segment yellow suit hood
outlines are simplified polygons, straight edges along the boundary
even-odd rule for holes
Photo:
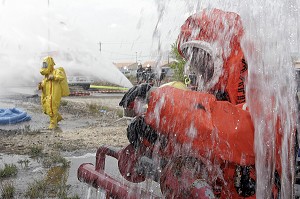
[[[40,72],[42,76],[43,75],[48,75],[53,72],[55,63],[52,57],[48,56],[43,59],[43,63],[46,63],[47,64],[47,68],[41,68]]]

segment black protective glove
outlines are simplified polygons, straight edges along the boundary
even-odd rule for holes
[[[156,131],[150,126],[146,124],[144,118],[140,116],[141,117],[136,117],[129,125],[127,128],[127,137],[130,143],[136,148],[140,146],[141,142],[143,139],[147,139],[151,144],[154,144],[156,141],[158,137],[158,135]]]
[[[137,97],[144,99],[146,98],[148,92],[152,86],[150,84],[144,83],[143,84],[137,85],[128,90],[125,94],[121,100],[119,104],[119,106],[124,106],[122,107],[127,108],[135,99]]]

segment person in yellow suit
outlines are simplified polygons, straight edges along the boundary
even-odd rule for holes
[[[68,90],[67,92],[69,92],[69,90],[68,85],[66,89],[64,87],[62,82],[66,82],[66,76],[64,71],[63,68],[54,69],[55,62],[54,61],[52,57],[48,56],[43,59],[43,64],[41,70],[40,68],[40,72],[44,77],[44,79],[39,84],[39,90],[42,90],[41,98],[41,102],[43,110],[45,114],[49,115],[50,119],[50,124],[48,128],[49,129],[53,129],[57,128],[58,122],[62,120],[63,119],[59,112],[58,111],[60,106],[61,98],[64,94],[64,89]]]

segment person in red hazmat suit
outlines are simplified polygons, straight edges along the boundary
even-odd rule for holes
[[[178,51],[187,62],[187,70],[196,77],[196,91],[185,88],[179,83],[172,83],[155,89],[147,84],[140,85],[132,88],[126,93],[119,104],[124,107],[129,107],[137,109],[139,103],[143,100],[147,102],[147,108],[144,114],[134,121],[127,129],[127,135],[130,142],[136,147],[140,145],[141,137],[146,138],[149,143],[154,144],[159,141],[159,154],[166,162],[163,170],[165,174],[160,179],[160,183],[164,184],[161,191],[168,194],[165,198],[255,198],[255,164],[254,141],[254,126],[245,101],[245,85],[248,67],[241,46],[241,40],[243,36],[243,29],[241,20],[238,14],[217,9],[206,9],[201,12],[190,16],[182,26],[178,39]],[[278,147],[276,147],[276,158],[275,179],[273,189],[273,197],[277,198],[280,194],[280,179],[281,167]],[[207,195],[200,196],[195,191],[197,187],[203,186],[203,182],[210,187],[213,194],[206,190]],[[277,145],[280,146],[281,138],[279,131],[276,136]],[[191,157],[189,160],[181,157]],[[193,172],[188,170],[194,168]]]
[[[41,75],[45,77],[39,84],[39,90],[42,90],[41,97],[41,102],[44,113],[50,117],[50,124],[48,129],[53,129],[57,128],[59,122],[63,119],[59,112],[60,103],[61,101],[61,97],[69,95],[69,88],[67,84],[66,74],[63,68],[54,69],[55,63],[52,57],[48,56],[43,59],[43,64],[40,70]]]

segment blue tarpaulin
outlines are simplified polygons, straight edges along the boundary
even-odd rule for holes
[[[13,124],[17,123],[31,120],[31,118],[28,114],[27,116],[27,112],[21,110],[16,108],[9,108],[7,109],[0,109],[0,125],[9,124]]]

